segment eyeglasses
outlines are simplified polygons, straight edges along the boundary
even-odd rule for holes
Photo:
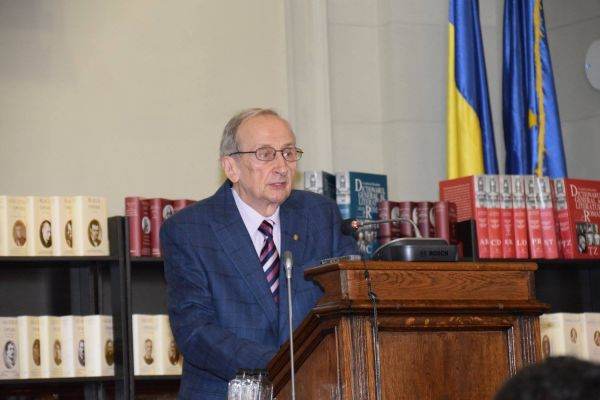
[[[303,156],[303,151],[296,147],[286,147],[280,150],[277,150],[269,146],[259,148],[254,151],[247,151],[243,152],[241,151],[230,153],[229,156],[240,154],[254,154],[257,159],[261,161],[271,161],[275,159],[277,153],[280,152],[285,160],[290,162],[294,162],[299,160]]]

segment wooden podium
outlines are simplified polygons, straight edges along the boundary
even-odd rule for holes
[[[296,399],[302,400],[342,399],[347,400],[376,400],[375,363],[372,325],[373,306],[370,300],[366,274],[377,298],[382,396],[383,400],[446,399],[475,400],[490,399],[504,381],[522,367],[535,361],[540,356],[538,315],[549,308],[535,299],[534,280],[535,263],[501,262],[466,262],[444,263],[352,261],[315,267],[305,271],[305,276],[318,282],[326,293],[294,333],[296,380]],[[291,399],[289,348],[286,344],[268,365],[277,400]]]

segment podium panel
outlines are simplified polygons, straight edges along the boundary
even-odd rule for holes
[[[313,399],[376,400],[376,369],[373,329],[372,304],[367,298],[369,283],[377,298],[381,396],[383,400],[414,399],[458,399],[463,400],[491,398],[506,379],[515,374],[518,369],[537,360],[540,352],[538,347],[539,327],[537,316],[548,308],[536,301],[533,292],[533,273],[537,266],[532,263],[451,263],[345,262],[339,264],[317,267],[306,271],[306,275],[316,280],[325,289],[325,294],[294,334],[296,365],[296,399]],[[278,400],[291,399],[289,377],[288,346],[284,346],[268,366]]]

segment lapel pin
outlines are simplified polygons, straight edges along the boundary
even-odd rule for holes
[[[294,241],[298,241],[299,239],[299,235],[295,233],[292,237]]]

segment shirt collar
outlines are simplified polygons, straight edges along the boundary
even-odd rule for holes
[[[248,231],[251,235],[258,230],[259,227],[264,220],[268,220],[274,227],[280,223],[280,217],[279,215],[280,209],[279,205],[271,216],[267,217],[262,215],[244,201],[239,195],[233,187],[231,189],[237,207],[244,223]]]

